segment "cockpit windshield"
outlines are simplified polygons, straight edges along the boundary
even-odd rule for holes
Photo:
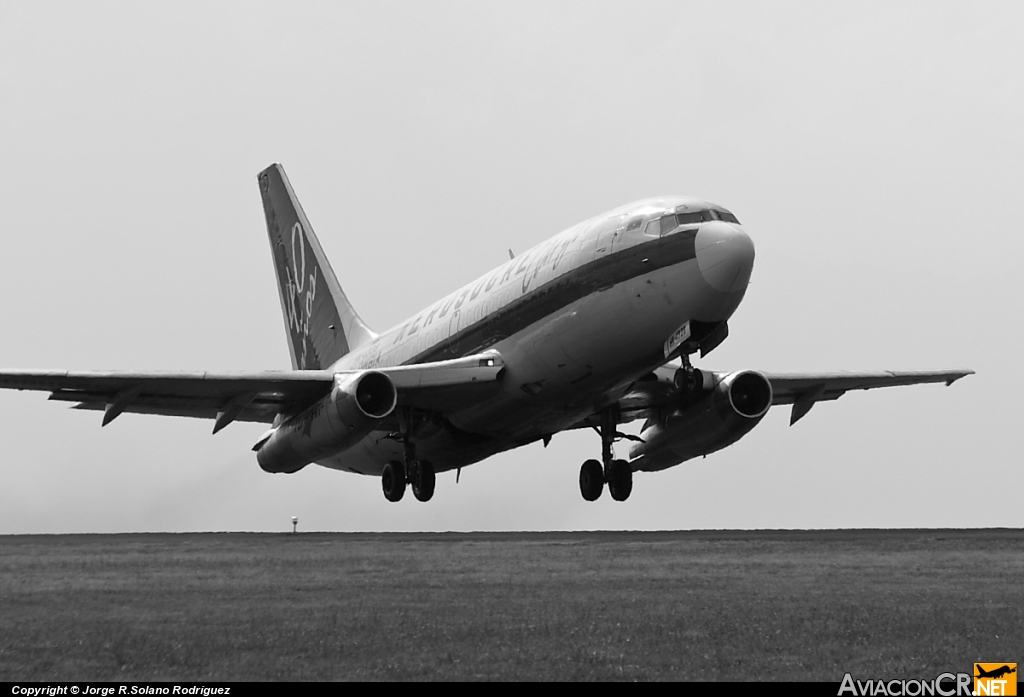
[[[681,211],[676,213],[675,216],[665,216],[669,218],[675,217],[676,221],[676,225],[681,225],[694,224],[704,222],[708,222],[716,219],[715,212],[709,209],[705,209],[694,211]]]
[[[662,216],[649,222],[644,231],[646,235],[653,236],[664,235],[680,226],[696,224],[718,220],[736,224],[740,224],[737,218],[731,213],[726,210],[706,208],[708,209],[689,210],[681,207],[676,209],[675,213]]]

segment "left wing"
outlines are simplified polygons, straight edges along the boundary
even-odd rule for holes
[[[771,383],[773,394],[772,405],[793,404],[790,425],[794,424],[809,412],[816,402],[836,400],[848,391],[928,383],[944,383],[948,386],[960,378],[973,374],[974,370],[952,370],[935,372],[923,371],[889,371],[858,373],[837,372],[833,373],[762,373]]]
[[[233,421],[272,422],[277,415],[296,413],[322,397],[332,388],[336,374],[328,370],[263,371],[230,373],[21,371],[0,372],[0,388],[49,391],[52,400],[75,402],[75,409],[104,410],[103,426],[125,412],[215,419],[214,434]],[[397,391],[399,405],[441,411],[479,399],[499,383],[504,372],[504,362],[495,351],[447,361],[374,369],[389,376]]]
[[[816,402],[836,400],[848,391],[930,383],[944,383],[948,386],[960,378],[975,373],[972,369],[940,371],[884,371],[859,373],[845,372],[817,373],[760,373],[770,382],[773,395],[772,406],[792,404],[791,425],[806,415]],[[618,402],[619,411],[630,418],[651,417],[658,408],[677,405],[681,396],[672,384],[677,366],[670,364],[661,367],[635,383]],[[716,383],[728,373],[708,373],[712,383]],[[576,427],[593,426],[592,418],[583,421]]]

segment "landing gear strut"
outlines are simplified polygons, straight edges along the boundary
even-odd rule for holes
[[[616,430],[616,415],[612,409],[607,409],[601,412],[601,425],[599,431],[602,441],[602,463],[592,459],[583,463],[580,472],[580,488],[583,498],[588,501],[594,501],[601,496],[605,482],[607,482],[612,498],[617,501],[625,501],[632,491],[632,469],[627,461],[613,458],[612,444],[618,434]]]
[[[385,465],[382,475],[382,486],[386,500],[393,502],[400,501],[404,496],[406,484],[411,484],[415,498],[422,502],[430,501],[434,493],[436,478],[433,464],[426,460],[417,460],[415,454],[415,446],[410,437],[410,419],[408,414],[404,414],[401,419],[401,437],[404,449],[404,463],[397,461],[391,461]]]

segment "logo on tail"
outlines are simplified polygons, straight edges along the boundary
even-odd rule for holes
[[[312,272],[306,278],[306,246],[301,224],[297,222],[292,226],[291,239],[291,265],[286,270],[286,283],[284,292],[286,299],[286,320],[293,339],[293,348],[300,350],[298,360],[300,369],[312,369],[326,367],[321,362],[310,335],[311,319],[316,298],[318,267],[313,265]],[[301,347],[296,346],[296,338]],[[338,314],[334,311],[335,320]]]

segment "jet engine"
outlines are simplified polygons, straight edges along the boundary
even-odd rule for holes
[[[665,469],[689,459],[715,452],[737,441],[759,423],[772,404],[772,384],[760,373],[752,371],[739,371],[728,374],[711,374],[711,380],[705,379],[705,385],[711,383],[710,388],[685,405],[670,410],[641,433],[644,442],[636,445],[630,451],[631,464],[634,470],[655,471]]]
[[[337,374],[331,391],[307,409],[285,420],[263,438],[253,449],[257,451],[257,461],[264,471],[276,473],[293,473],[310,463],[346,450],[360,441],[394,410],[397,403],[397,392],[391,380],[386,374],[375,371]]]

